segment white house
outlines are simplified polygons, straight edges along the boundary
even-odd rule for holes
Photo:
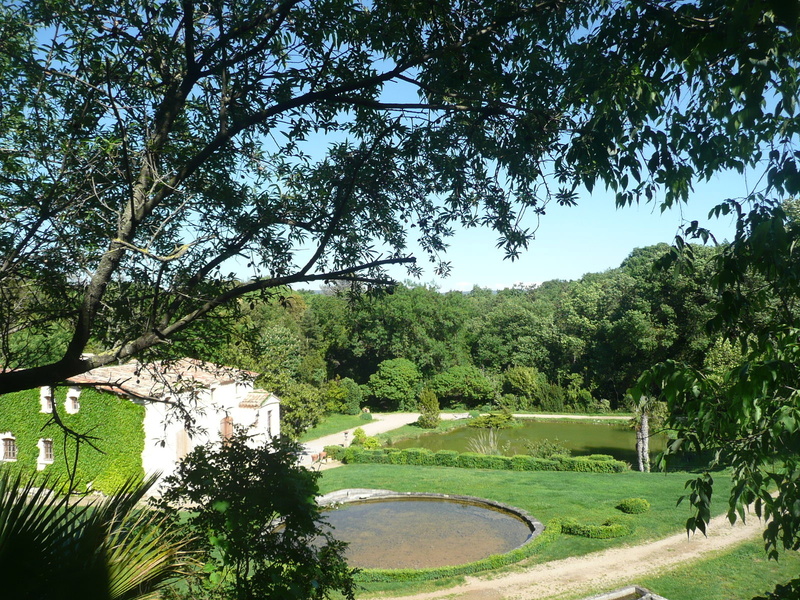
[[[223,440],[232,434],[235,427],[244,427],[253,438],[253,443],[264,443],[280,435],[280,415],[279,398],[264,390],[254,389],[253,383],[256,373],[185,358],[177,361],[143,364],[136,362],[115,366],[101,367],[69,379],[70,388],[67,405],[69,411],[80,411],[80,391],[82,386],[89,386],[121,395],[145,407],[144,427],[145,442],[141,465],[147,475],[157,472],[167,475],[173,472],[178,461],[196,446]],[[49,402],[47,388],[42,388],[41,401],[43,406]]]

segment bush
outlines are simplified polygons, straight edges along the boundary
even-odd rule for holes
[[[529,441],[524,444],[528,455],[539,458],[549,458],[554,455],[570,456],[572,452],[557,439],[553,440],[546,439]]]
[[[340,385],[346,392],[342,402],[344,414],[354,415],[358,414],[361,408],[361,404],[363,399],[363,394],[360,386],[351,378],[345,377],[340,381]]]
[[[440,408],[438,399],[435,393],[427,387],[419,393],[419,407],[421,414],[417,422],[420,427],[428,429],[436,428],[440,422]]]
[[[601,525],[587,525],[579,523],[576,519],[562,519],[562,533],[595,539],[611,539],[625,536],[631,534],[633,529],[629,522],[618,517],[612,517],[603,522]]]
[[[506,412],[501,413],[494,413],[475,417],[469,420],[467,424],[469,427],[495,429],[501,429],[511,427],[515,422],[515,420],[511,414]]]
[[[616,508],[626,514],[638,514],[646,512],[650,509],[650,504],[645,498],[627,498],[620,501]]]
[[[359,446],[365,449],[378,449],[381,445],[380,441],[375,437],[371,436],[367,436],[362,427],[354,429],[352,445]]]
[[[438,450],[434,455],[435,464],[439,466],[446,466],[453,467],[457,466],[458,458],[459,454],[457,451],[449,450]]]
[[[363,421],[372,421],[373,417],[371,413],[367,412],[361,412],[360,416],[359,414],[359,419]]]
[[[500,470],[533,471],[576,471],[602,473],[614,473],[628,470],[628,465],[620,461],[595,461],[584,458],[580,459],[555,455],[550,459],[538,458],[522,455],[512,457],[489,455],[471,452],[460,453],[447,450],[441,450],[434,453],[428,449],[414,448],[405,449],[385,448],[370,450],[355,445],[345,449],[340,446],[330,446],[325,448],[330,457],[349,463],[368,463],[421,465]]]

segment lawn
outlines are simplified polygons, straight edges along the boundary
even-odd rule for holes
[[[631,535],[611,540],[600,540],[564,535],[555,543],[542,549],[535,559],[541,562],[583,554],[617,545],[637,543],[650,539],[657,539],[682,530],[687,519],[691,514],[688,505],[676,506],[676,500],[683,492],[685,482],[690,475],[683,473],[650,473],[628,472],[616,474],[601,474],[566,472],[524,472],[475,470],[454,468],[389,465],[348,465],[325,471],[319,482],[322,494],[342,488],[377,488],[398,491],[418,491],[468,495],[491,499],[522,508],[546,524],[550,519],[558,517],[573,517],[584,523],[598,523],[621,513],[613,507],[624,497],[644,497],[653,506],[649,512],[632,517],[636,527]],[[729,483],[727,476],[720,474],[714,491],[720,500],[715,505],[715,513],[724,512]]]
[[[785,583],[799,575],[800,571],[800,552],[783,552],[778,562],[767,560],[761,540],[753,540],[745,543],[727,552],[682,566],[659,576],[642,579],[639,584],[670,600],[749,600],[756,596],[763,596],[768,592],[773,591],[776,584]]]
[[[358,427],[362,427],[369,422],[361,419],[359,415],[329,414],[318,425],[306,431],[299,437],[299,441],[304,443],[322,437]]]

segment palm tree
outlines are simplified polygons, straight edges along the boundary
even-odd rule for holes
[[[639,471],[644,472],[650,472],[649,443],[651,424],[657,427],[664,421],[667,415],[666,404],[652,396],[641,395],[637,400],[629,398],[629,405],[633,413],[631,422],[636,434],[636,448]]]
[[[152,478],[139,484],[129,481],[114,495],[94,502],[76,503],[69,496],[56,492],[57,484],[44,478],[37,483],[33,477],[25,481],[6,472],[0,476],[0,584],[4,597],[20,600],[74,600],[90,598],[101,600],[145,600],[158,597],[156,591],[175,575],[189,557],[184,549],[187,542],[175,530],[170,530],[155,512],[137,506],[156,479]]]

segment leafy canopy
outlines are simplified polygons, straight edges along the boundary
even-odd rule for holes
[[[415,237],[442,273],[448,270],[440,255],[454,226],[489,226],[511,259],[525,248],[536,232],[521,217],[542,215],[549,201],[574,204],[579,186],[605,185],[616,191],[618,204],[663,196],[666,204],[687,199],[693,181],[723,170],[762,166],[772,187],[791,193],[800,190],[800,177],[791,145],[797,132],[796,10],[779,1],[711,0],[699,3],[582,0],[320,1],[211,0],[200,4],[175,0],[102,0],[79,6],[57,0],[22,0],[0,10],[0,319],[1,393],[48,383],[152,349],[171,339],[186,353],[187,328],[238,297],[302,281],[342,280],[370,285],[387,282],[385,267],[401,263],[418,272],[406,246]]]

